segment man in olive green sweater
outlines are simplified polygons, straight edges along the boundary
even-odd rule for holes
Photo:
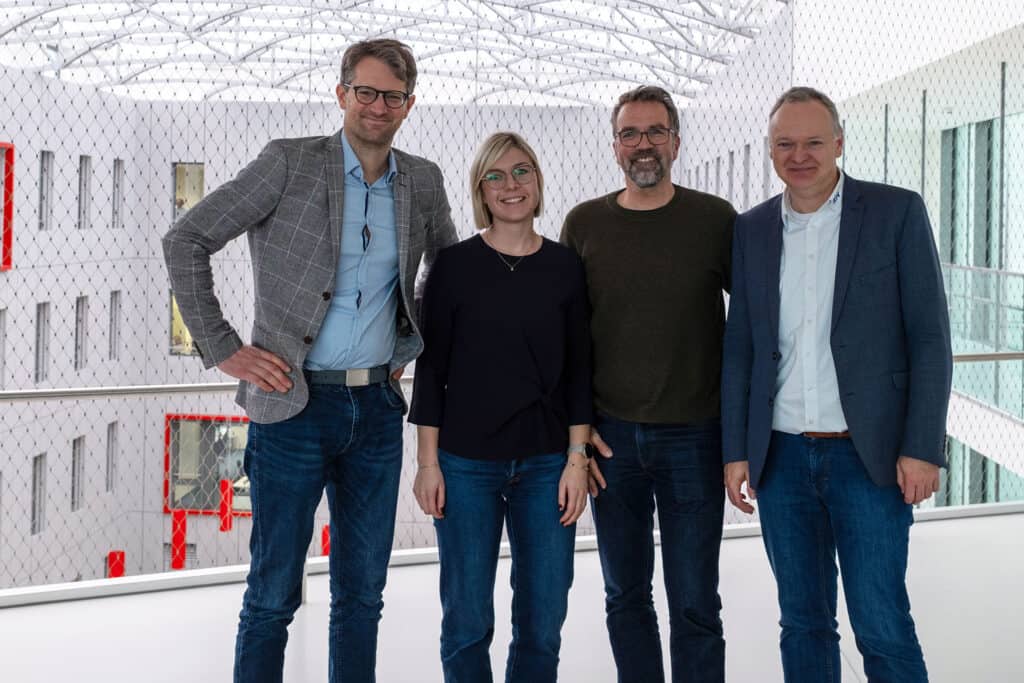
[[[679,117],[670,95],[660,88],[645,85],[622,95],[612,114],[615,155],[625,174],[625,189],[577,205],[566,218],[561,240],[576,250],[584,261],[592,312],[595,418],[593,444],[606,459],[592,465],[593,510],[606,591],[607,626],[621,681],[655,683],[666,679],[651,586],[654,566],[653,515],[657,507],[671,628],[670,646],[672,681],[724,681],[724,645],[718,591],[718,563],[724,500],[721,460],[720,377],[724,321],[723,290],[729,291],[732,224],[737,213],[726,200],[672,184],[669,170],[679,151]]]

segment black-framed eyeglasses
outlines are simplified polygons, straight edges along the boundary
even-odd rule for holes
[[[532,183],[536,177],[536,170],[533,166],[527,165],[522,165],[512,168],[510,174],[517,185],[526,185]],[[481,177],[480,181],[493,189],[499,189],[505,185],[508,176],[504,171],[492,170],[487,172]]]
[[[353,91],[358,102],[364,105],[372,105],[379,97],[383,97],[384,103],[388,108],[397,109],[402,107],[408,100],[410,96],[408,93],[398,90],[379,90],[370,86],[360,85],[355,85],[348,83],[342,83],[342,86]]]
[[[633,128],[625,128],[617,132],[615,136],[621,144],[627,147],[637,147],[645,135],[651,145],[656,146],[667,143],[671,137],[676,131],[672,129],[661,127],[651,127],[647,131],[643,131]]]

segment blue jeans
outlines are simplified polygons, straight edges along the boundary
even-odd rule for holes
[[[837,626],[837,552],[850,620],[870,683],[920,683],[928,679],[910,608],[905,582],[912,507],[904,502],[898,486],[878,487],[870,479],[849,439],[823,439],[773,432],[767,461],[757,492],[759,514],[765,546],[777,583],[781,617],[781,654],[786,681],[794,683],[840,683],[840,660]]]
[[[654,563],[653,514],[658,513],[664,576],[669,608],[672,679],[675,683],[697,681],[724,682],[724,643],[718,591],[718,567],[724,508],[723,472],[721,462],[721,427],[718,418],[701,423],[671,425],[628,422],[600,415],[594,426],[615,453],[611,459],[598,459],[608,486],[592,501],[599,551],[605,583],[607,626],[620,682],[657,683],[665,680],[659,631],[652,593]]]
[[[334,385],[311,385],[309,402],[300,414],[277,424],[250,424],[244,466],[250,481],[253,522],[250,540],[251,562],[236,643],[234,678],[237,683],[281,682],[288,627],[300,603],[303,569],[313,530],[314,513],[326,487],[330,514],[330,569],[329,682],[374,682],[378,623],[393,537],[402,455],[402,403],[387,383],[354,388]]]
[[[471,460],[440,451],[439,456],[447,493],[443,519],[435,520],[440,560],[440,591],[442,607],[441,657],[446,683],[484,683],[492,681],[489,647],[494,633],[493,593],[503,522],[506,526],[511,550],[512,630],[505,675],[506,682],[541,683],[556,681],[561,640],[560,633],[567,611],[568,592],[573,578],[575,524],[565,528],[559,521],[558,486],[567,459],[563,453],[540,455],[514,461],[498,462]]]

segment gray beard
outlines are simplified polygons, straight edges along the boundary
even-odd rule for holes
[[[638,170],[631,160],[626,171],[629,178],[640,188],[647,188],[656,186],[665,176],[665,170],[663,164],[659,161],[653,169],[649,170]]]

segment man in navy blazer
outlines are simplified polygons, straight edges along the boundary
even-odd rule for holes
[[[916,635],[905,584],[912,507],[939,489],[939,467],[945,466],[945,425],[952,371],[948,314],[934,239],[921,196],[900,188],[855,180],[837,169],[844,139],[836,107],[825,94],[800,86],[783,93],[770,113],[770,157],[787,190],[737,218],[733,246],[733,286],[725,338],[722,383],[723,452],[727,493],[734,506],[749,513],[756,496],[765,546],[777,582],[781,616],[781,652],[786,681],[805,683],[841,681],[836,614],[838,557],[850,619],[869,681],[926,682],[924,658]]]

